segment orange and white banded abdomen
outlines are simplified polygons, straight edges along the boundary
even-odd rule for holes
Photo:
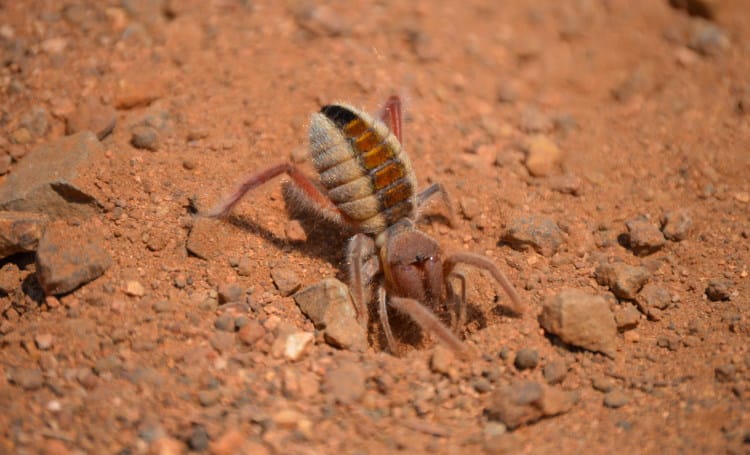
[[[413,218],[416,208],[416,180],[409,158],[403,151],[400,143],[384,122],[346,104],[325,105],[319,113],[312,114],[309,134],[313,163],[330,199],[362,232],[376,234],[403,218]]]

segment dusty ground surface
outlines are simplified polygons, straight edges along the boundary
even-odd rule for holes
[[[4,453],[465,453],[750,453],[750,328],[748,263],[750,259],[750,10],[744,0],[686,1],[694,16],[663,1],[585,0],[526,2],[334,2],[331,6],[261,1],[28,1],[0,1],[0,151],[5,195],[35,182],[66,196],[49,203],[32,190],[4,207],[45,214],[31,224],[47,232],[3,260],[0,335],[0,450]],[[454,229],[435,216],[419,226],[448,249],[486,253],[510,277],[528,309],[519,318],[502,310],[507,298],[485,273],[469,271],[469,321],[460,334],[476,355],[462,362],[403,320],[397,321],[400,357],[383,352],[382,330],[372,322],[365,352],[333,347],[300,310],[290,293],[328,278],[346,279],[344,250],[347,234],[287,208],[280,178],[249,195],[226,221],[205,221],[195,213],[210,207],[245,174],[284,159],[304,161],[309,114],[325,103],[344,100],[374,112],[393,91],[406,100],[404,143],[421,183],[442,182],[451,193],[458,215]],[[570,287],[605,300],[603,320],[582,322],[602,330],[609,356],[579,347],[543,329],[538,318],[545,300]],[[602,263],[643,267],[622,272],[627,279],[640,273],[651,287],[631,296],[602,279]],[[511,228],[516,222],[533,239],[529,249]],[[71,184],[51,187],[43,176],[60,174]],[[59,142],[68,134],[89,129],[100,137],[81,132],[75,145]],[[302,340],[303,352],[284,351]],[[677,222],[661,227],[667,213]]]

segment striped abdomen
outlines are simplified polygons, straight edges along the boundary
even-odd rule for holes
[[[397,139],[383,122],[347,105],[336,104],[323,107],[320,112],[312,115],[310,130],[311,155],[322,184],[327,190],[328,195],[338,208],[364,232],[379,233],[400,219],[413,216],[416,205],[416,182],[410,162]]]

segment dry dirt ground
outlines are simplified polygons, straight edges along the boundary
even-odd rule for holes
[[[274,2],[245,0],[1,1],[0,6],[0,189],[6,247],[0,271],[0,452],[5,453],[540,453],[750,453],[750,214],[750,8],[745,0],[416,1]],[[225,221],[200,217],[247,173],[289,158],[312,174],[306,158],[308,117],[326,103],[346,101],[375,113],[390,93],[400,93],[405,105],[404,144],[422,185],[441,181],[451,195],[458,216],[452,229],[437,215],[419,224],[447,250],[485,253],[507,274],[527,307],[521,316],[506,312],[507,297],[487,273],[467,268],[469,317],[459,334],[475,354],[462,361],[403,318],[394,317],[400,356],[385,352],[381,327],[371,322],[366,345],[343,349],[302,313],[292,293],[329,277],[346,281],[346,234],[286,204],[281,177],[248,195]],[[557,329],[538,317],[565,299]],[[585,300],[594,311],[574,309]]]

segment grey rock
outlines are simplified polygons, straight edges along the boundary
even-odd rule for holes
[[[593,351],[601,352],[613,358],[615,351],[617,328],[614,318],[607,302],[603,297],[589,294],[580,290],[568,289],[545,299],[539,319],[540,324],[545,331],[559,337],[563,342]]]
[[[560,230],[555,221],[547,217],[539,215],[531,215],[523,217],[517,218],[510,223],[502,237],[502,241],[508,244],[513,248],[521,251],[532,248],[540,254],[544,256],[552,256],[563,243],[563,238]]]
[[[193,428],[188,440],[188,445],[193,451],[202,452],[208,449],[209,443],[209,439],[208,434],[205,428],[201,425],[195,425]]]
[[[543,369],[543,374],[544,378],[548,384],[557,384],[562,382],[565,378],[567,374],[568,370],[567,363],[563,360],[555,360],[546,364]]]
[[[28,154],[21,160],[0,189],[0,210],[10,210],[42,212],[54,217],[66,217],[77,216],[88,217],[100,211],[101,205],[97,199],[101,191],[93,184],[93,179],[84,177],[97,171],[104,160],[103,147],[94,134],[88,130],[80,133],[53,141],[40,146]]]
[[[669,240],[676,241],[683,241],[688,235],[693,223],[690,213],[687,209],[679,209],[667,212],[661,217],[661,227],[663,235]]]
[[[48,221],[47,217],[43,215],[27,212],[0,212],[0,258],[4,258],[13,254],[36,251],[46,228]]]
[[[234,332],[236,327],[235,326],[235,319],[232,315],[228,313],[224,313],[215,320],[214,327],[218,330],[226,332]]]
[[[727,280],[714,279],[709,281],[707,286],[705,290],[706,296],[712,301],[725,301],[730,300],[731,296],[730,290],[733,284],[733,283]]]
[[[650,272],[646,268],[638,266],[631,266],[621,262],[600,264],[596,270],[596,279],[599,284],[608,286],[613,293],[619,298],[631,300],[635,299],[639,290],[643,287],[650,277]]]
[[[636,255],[643,256],[651,254],[657,251],[663,247],[665,243],[665,239],[659,228],[654,224],[646,220],[640,219],[630,220],[625,223],[628,230],[629,247]]]
[[[132,130],[131,144],[135,147],[141,149],[146,149],[152,151],[157,151],[159,144],[159,134],[156,129],[148,126],[135,126]]]
[[[518,351],[515,358],[514,363],[515,367],[520,370],[531,369],[535,368],[539,362],[539,355],[537,351],[533,349],[524,348]]]
[[[336,279],[325,279],[320,282],[304,289],[294,295],[295,301],[305,315],[315,324],[316,328],[324,331],[324,338],[328,343],[341,348],[361,352],[366,350],[368,346],[366,329],[358,323],[356,311],[352,302],[347,285]]]
[[[695,51],[704,56],[717,56],[727,50],[731,44],[728,36],[725,31],[716,24],[706,20],[698,19],[694,19],[689,32],[688,42],[688,46]]]
[[[70,135],[86,130],[94,132],[100,140],[104,138],[114,130],[117,119],[116,111],[112,106],[103,104],[95,97],[88,97],[81,102],[78,106],[66,119],[66,134]]]
[[[92,229],[87,229],[82,226],[71,226],[64,223],[56,223],[50,225],[40,241],[36,257],[38,280],[47,295],[55,295],[67,293],[86,283],[98,278],[111,266],[112,260],[109,254],[101,245],[99,233]]]
[[[571,393],[531,381],[519,381],[495,391],[490,399],[489,405],[485,409],[485,415],[492,421],[499,421],[512,430],[522,425],[532,423],[542,418],[561,414],[569,411],[576,403],[576,397]]]

